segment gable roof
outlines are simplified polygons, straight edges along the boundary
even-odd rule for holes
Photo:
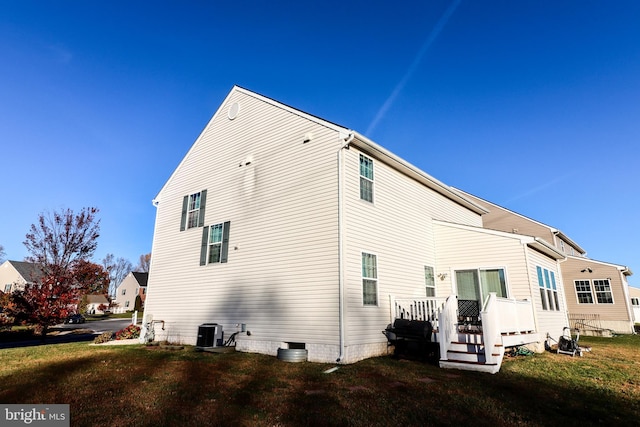
[[[103,295],[99,295],[91,294],[93,295],[88,295],[86,296],[86,300],[88,304],[109,304],[109,302],[107,298]]]
[[[486,200],[482,198],[464,191],[457,188],[451,187],[451,189],[463,195],[469,196],[477,199],[484,203],[498,208],[508,212],[513,215],[521,218],[536,224],[542,227],[549,229],[552,234],[557,235],[561,239],[573,247],[586,256],[586,250],[585,250],[560,230],[556,228],[543,223],[516,212],[492,202]]]
[[[425,172],[414,166],[375,143],[360,133],[297,109],[275,100],[235,85],[220,105],[205,127],[205,131],[209,126],[221,113],[228,99],[236,92],[262,101],[274,107],[279,108],[340,133],[345,142],[350,141],[347,145],[352,145],[374,157],[409,177],[417,181],[447,198],[480,215],[488,213],[486,209],[456,191],[451,187],[446,185]],[[204,134],[203,130],[162,188],[154,199],[153,204],[157,206],[165,189]]]
[[[132,272],[132,274],[140,286],[147,286],[148,280],[148,273],[146,272]]]
[[[24,261],[10,261],[6,261],[11,264],[15,269],[23,278],[24,280],[29,281],[36,280],[42,277],[42,271],[37,264]]]

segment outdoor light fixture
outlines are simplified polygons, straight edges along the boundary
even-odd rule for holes
[[[581,270],[582,273],[586,272],[591,273],[592,273],[593,270],[591,268],[587,267],[587,268]]]

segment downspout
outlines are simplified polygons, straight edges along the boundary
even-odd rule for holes
[[[344,356],[345,340],[345,307],[344,284],[344,273],[343,250],[344,233],[343,228],[343,177],[342,154],[344,149],[347,148],[354,138],[354,134],[350,132],[346,139],[344,144],[340,148],[337,153],[338,183],[338,229],[339,233],[338,250],[339,289],[339,354],[336,360],[337,363],[341,362]]]
[[[628,283],[624,274],[625,270],[618,269],[622,287],[623,294],[625,301],[625,306],[627,310],[627,314],[630,320],[631,334],[636,334],[634,326],[634,318],[633,309],[631,306],[631,299],[628,287]]]

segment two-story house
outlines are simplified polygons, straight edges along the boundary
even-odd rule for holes
[[[476,366],[495,373],[506,345],[532,344],[540,348],[547,332],[558,337],[567,322],[565,297],[559,266],[564,254],[540,238],[484,229],[482,217],[488,210],[357,132],[235,86],[155,198],[156,218],[145,318],[163,322],[164,328],[155,330],[156,338],[195,345],[201,323],[221,324],[226,335],[241,331],[236,340],[236,350],[277,355],[279,349],[306,349],[310,361],[349,363],[388,352],[387,341],[381,330],[401,313],[408,313],[419,304],[427,304],[437,329],[434,338],[440,342],[442,367]],[[462,359],[455,348],[458,299],[476,301],[483,314],[484,343]]]
[[[141,301],[144,305],[146,298],[148,278],[148,272],[130,272],[116,288],[116,294],[114,300],[114,312],[121,313],[134,310],[136,297],[140,296]]]

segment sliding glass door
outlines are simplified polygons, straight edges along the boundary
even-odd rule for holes
[[[455,272],[458,298],[462,300],[478,300],[481,307],[491,291],[495,292],[498,297],[507,297],[506,281],[505,274],[503,269],[472,269],[468,270],[458,270]]]

